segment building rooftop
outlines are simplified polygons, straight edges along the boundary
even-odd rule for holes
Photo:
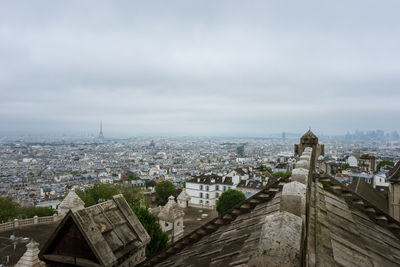
[[[144,266],[258,266],[262,265],[275,266],[307,266],[311,265],[342,266],[397,266],[400,259],[400,223],[358,193],[350,190],[329,176],[319,172],[315,167],[315,157],[311,157],[308,174],[297,173],[288,178],[279,180],[268,185],[259,192],[185,236],[142,264]],[[304,154],[315,154],[316,144],[305,148]]]
[[[111,200],[83,209],[76,211],[70,211],[59,225],[40,252],[40,258],[45,259],[47,264],[53,265],[68,264],[79,261],[86,266],[117,266],[122,263],[134,253],[145,247],[145,246],[151,239],[125,200],[122,195],[117,195]],[[139,256],[144,257],[144,254]]]

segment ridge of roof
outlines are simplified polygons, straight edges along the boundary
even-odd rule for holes
[[[277,192],[281,191],[284,183],[289,182],[289,177],[277,180],[276,182],[270,184],[251,197],[241,202],[212,220],[189,233],[160,252],[138,265],[141,266],[154,266],[170,256],[178,253],[186,247],[199,241],[203,237],[219,229],[221,226],[229,224],[236,219],[239,215],[247,213],[254,209],[259,204],[267,202],[274,198]]]
[[[115,266],[121,258],[123,258],[131,252],[124,250],[120,250],[122,246],[124,249],[130,246],[134,246],[136,251],[139,247],[144,246],[150,241],[150,237],[121,194],[113,196],[110,200],[76,211],[69,211],[59,224],[42,249],[39,255],[40,259],[44,257],[46,252],[53,243],[68,220],[72,220],[97,260],[103,266]],[[118,227],[122,224],[126,225],[132,232],[127,239],[121,242],[126,242],[120,247],[114,248],[102,233],[106,231],[99,228],[99,221],[94,220],[95,211],[104,216],[110,225],[110,231],[119,231]],[[116,222],[111,221],[106,213],[112,210],[118,211],[118,217],[120,221]],[[108,226],[104,225],[105,229]]]
[[[329,176],[324,176],[319,179],[325,190],[334,194],[335,195],[341,195],[344,199],[348,205],[354,207],[364,214],[369,218],[375,223],[388,230],[394,234],[400,240],[400,222],[395,219],[385,212],[370,202],[359,194],[346,187],[342,184]]]
[[[370,186],[369,184],[364,181],[364,179],[356,179],[358,180],[352,182],[351,184],[347,186],[347,188],[354,192],[358,194],[371,203],[375,204],[378,208],[386,213],[388,213],[388,207],[387,202],[383,195],[378,191]]]
[[[392,169],[391,168],[387,175],[388,180],[392,182],[399,182],[400,180],[400,159]]]
[[[310,138],[319,140],[318,139],[318,137],[309,129],[301,138],[301,139],[306,138]]]

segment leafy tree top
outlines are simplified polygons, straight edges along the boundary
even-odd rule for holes
[[[170,182],[168,181],[161,181],[163,182],[159,182],[155,187],[155,190],[157,194],[158,202],[158,204],[163,205],[164,205],[167,203],[168,199],[169,196],[174,195],[176,194],[176,190],[174,185]]]
[[[394,162],[389,160],[382,160],[384,161],[379,162],[377,166],[377,170],[379,171],[383,166],[394,166]]]
[[[35,216],[41,217],[45,216],[49,216],[53,215],[56,211],[49,207],[21,207],[13,198],[9,197],[0,197],[0,223],[3,222],[9,221],[16,218],[20,218],[22,219],[27,218],[31,218]]]
[[[246,199],[245,195],[241,192],[237,190],[231,189],[229,189],[221,194],[217,201],[216,208],[219,214],[221,214],[228,210],[237,204],[245,200]]]
[[[272,174],[272,177],[275,178],[284,178],[282,179],[289,177],[291,174],[291,172],[283,172],[279,171],[281,172],[276,172]]]

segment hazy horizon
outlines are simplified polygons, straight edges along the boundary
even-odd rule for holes
[[[3,1],[0,13],[0,135],[15,134],[73,133],[98,134],[100,120],[104,120],[104,136],[141,136],[145,135],[190,136],[240,136],[261,137],[282,132],[303,133],[311,127],[316,134],[344,135],[357,129],[365,131],[380,129],[389,132],[400,129],[400,64],[400,18],[397,13],[400,7],[399,1],[336,1],[332,2],[310,1],[198,1],[95,1],[47,1]]]

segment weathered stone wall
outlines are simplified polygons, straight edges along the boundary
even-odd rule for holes
[[[280,211],[270,215],[266,216],[263,226],[257,252],[254,258],[249,262],[251,266],[301,266],[302,246],[302,239],[305,223],[306,203],[307,185],[309,177],[310,163],[312,152],[312,148],[306,147],[301,155],[300,160],[295,164],[296,168],[292,170],[291,182],[284,184],[282,190],[280,197]]]

